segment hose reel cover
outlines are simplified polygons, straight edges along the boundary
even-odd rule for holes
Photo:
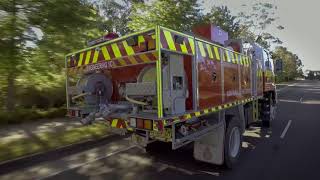
[[[112,81],[105,74],[99,73],[95,73],[93,74],[89,74],[82,76],[79,80],[77,84],[77,89],[79,94],[82,93],[87,93],[87,94],[84,98],[86,104],[90,105],[107,104],[108,101],[110,101],[113,92],[113,88]]]

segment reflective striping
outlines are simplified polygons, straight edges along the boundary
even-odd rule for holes
[[[250,99],[246,99],[229,103],[214,107],[191,113],[190,113],[177,117],[171,119],[163,120],[163,124],[166,126],[171,125],[174,123],[178,123],[183,122],[190,119],[194,117],[199,117],[210,113],[217,112],[221,110],[230,108],[235,106],[238,105],[250,102],[254,100],[254,98],[248,98]]]
[[[187,54],[188,52],[186,45],[186,44],[184,41],[183,44],[180,45],[181,50],[182,52]]]
[[[98,59],[99,55],[99,51],[95,50],[93,59],[92,63],[96,63]]]
[[[206,44],[207,49],[209,56],[209,58],[213,59],[214,58],[213,55],[211,46],[208,44]]]
[[[111,47],[116,58],[118,58],[122,56],[118,46],[116,43],[113,43],[112,45],[111,43]]]
[[[230,60],[229,51],[227,50],[225,50],[225,54],[224,52],[226,58],[224,59],[226,62],[230,62]]]
[[[85,65],[89,64],[91,55],[91,51],[87,51],[86,55],[85,64]]]
[[[138,44],[140,44],[144,42],[145,42],[145,40],[144,36],[140,35],[138,37]]]
[[[137,60],[134,58],[134,57],[130,56],[128,57],[129,61],[131,61],[132,64],[138,64]]]
[[[214,50],[216,57],[217,60],[220,60],[220,56],[219,52],[218,47],[214,46]]]
[[[134,54],[134,51],[132,47],[130,46],[128,46],[127,41],[123,41],[123,47],[124,47],[127,54],[129,56]]]
[[[168,45],[170,50],[176,51],[175,43],[174,42],[172,36],[170,32],[166,30],[163,30],[163,32],[167,41]]]
[[[238,64],[239,64],[238,58],[238,54],[234,53],[235,59],[235,63]]]
[[[117,127],[118,119],[113,119],[111,123],[111,127],[117,128],[115,127]]]
[[[110,60],[110,56],[108,51],[106,47],[107,46],[105,46],[101,48],[103,56],[106,61]]]
[[[197,117],[199,117],[201,114],[201,112],[196,112],[195,115]]]
[[[200,52],[200,53],[202,57],[206,57],[206,53],[202,42],[198,41],[198,45]]]
[[[118,62],[119,62],[121,66],[125,66],[126,64],[125,60],[121,59],[119,59]]]
[[[149,58],[144,54],[142,54],[138,56],[145,62],[148,62],[149,60]]]
[[[243,56],[241,55],[239,56],[240,62],[241,63],[239,64],[244,65],[243,60]]]
[[[195,48],[194,39],[192,38],[188,38],[189,44],[191,48],[192,54],[195,54]]]
[[[80,53],[78,64],[78,68],[80,66],[82,66],[83,56],[84,56],[84,52],[82,53]]]
[[[106,67],[101,67],[107,69],[121,67],[132,65],[135,65],[145,63],[152,63],[158,60],[157,55],[157,54],[154,50],[153,52],[149,52],[142,54],[125,57],[110,61],[111,60],[106,61],[110,63],[110,64]],[[90,64],[86,66],[84,66],[80,65],[80,66],[68,68],[68,72],[71,73],[77,73],[75,72],[82,73],[86,71],[87,71],[87,66],[90,67],[90,65]],[[100,62],[95,64],[102,64],[107,63],[104,61]],[[89,67],[89,72],[90,70],[90,68]],[[111,63],[109,62],[113,62]]]

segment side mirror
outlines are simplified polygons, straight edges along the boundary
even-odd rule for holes
[[[283,60],[279,59],[277,61],[276,59],[275,66],[275,73],[277,74],[282,72],[283,70]]]

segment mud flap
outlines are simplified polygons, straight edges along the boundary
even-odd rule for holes
[[[225,128],[225,124],[223,120],[213,131],[209,133],[205,136],[200,139],[195,141],[194,146],[194,152],[193,154],[195,159],[201,161],[213,164],[219,165],[223,164],[224,160],[224,144]]]

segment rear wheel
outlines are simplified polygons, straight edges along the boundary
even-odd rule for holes
[[[240,122],[233,118],[232,118],[229,123],[227,129],[225,139],[225,145],[224,143],[225,148],[224,153],[225,163],[226,167],[231,168],[235,167],[234,166],[238,161],[240,154],[242,143],[242,138],[241,127]]]

